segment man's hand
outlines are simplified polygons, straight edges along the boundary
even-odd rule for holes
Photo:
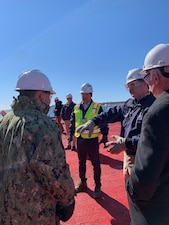
[[[76,132],[81,133],[82,133],[87,130],[89,131],[88,135],[90,138],[92,134],[94,129],[95,124],[94,123],[92,120],[89,120],[89,121],[85,123],[85,124],[80,126],[76,128]]]
[[[112,146],[109,150],[108,148],[108,152],[112,153],[113,154],[118,154],[126,149],[125,141],[126,139],[120,136],[114,135],[115,136],[111,136],[115,139],[115,141],[109,142],[106,143],[106,146],[110,146],[113,145],[113,148]]]
[[[70,205],[66,206],[60,206],[60,204],[57,204],[56,207],[56,216],[60,218],[59,219],[65,222],[69,220],[73,214],[75,206],[75,200],[73,200],[73,201]]]
[[[105,144],[109,142],[108,141],[107,135],[103,135],[102,139],[100,140],[99,144],[103,143],[104,144],[104,148],[109,147]]]

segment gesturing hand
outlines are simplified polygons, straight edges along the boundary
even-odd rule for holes
[[[113,154],[118,154],[126,149],[125,141],[126,139],[120,136],[114,135],[115,136],[111,136],[115,139],[115,141],[109,142],[106,143],[106,146],[110,146],[113,145],[113,148],[112,146],[109,150],[108,148],[108,152],[112,153]]]
[[[82,133],[87,130],[89,131],[88,135],[90,138],[92,134],[94,129],[95,124],[94,123],[92,120],[89,120],[89,121],[85,123],[85,124],[80,126],[76,128],[76,132],[81,133]]]

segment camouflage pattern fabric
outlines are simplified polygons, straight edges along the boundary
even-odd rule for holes
[[[66,207],[72,203],[74,199],[74,183],[71,177],[68,164],[66,164],[65,153],[61,138],[61,135],[57,124],[50,119],[46,114],[48,110],[46,105],[37,100],[33,100],[27,97],[20,96],[14,100],[12,107],[12,111],[7,114],[2,120],[0,124],[0,225],[55,225],[59,224],[59,219],[56,215],[56,205],[59,204]]]

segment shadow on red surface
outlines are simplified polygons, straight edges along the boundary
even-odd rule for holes
[[[121,160],[110,158],[110,156],[106,156],[106,155],[100,153],[100,160],[101,164],[109,165],[110,167],[121,170],[123,166],[123,162]]]
[[[125,225],[130,225],[130,218],[128,208],[128,204],[125,190],[122,170],[123,164],[123,152],[118,155],[113,155],[107,152],[107,148],[104,148],[103,145],[100,145],[100,157],[102,173],[101,177],[102,185],[102,194],[100,198],[96,200],[92,197],[93,192],[94,188],[93,173],[93,169],[91,164],[89,160],[87,160],[87,172],[86,170],[87,182],[88,188],[86,192],[78,194],[75,198],[76,203],[74,213],[72,217],[66,222],[61,222],[62,225]],[[66,160],[70,167],[71,175],[76,186],[79,183],[78,168],[78,160],[77,153],[68,149],[66,152]],[[118,136],[120,129],[120,123],[117,123],[109,125],[109,141],[112,141],[111,136],[117,134]],[[62,135],[63,141],[64,146],[67,146],[66,135]]]

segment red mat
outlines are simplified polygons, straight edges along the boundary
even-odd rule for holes
[[[125,190],[124,186],[124,182],[122,170],[123,158],[123,152],[118,155],[113,155],[107,152],[107,148],[103,148],[103,143],[100,146],[100,155],[102,174],[101,178],[102,186],[102,196],[96,200],[92,198],[94,188],[93,173],[93,169],[91,164],[89,160],[87,162],[87,173],[86,173],[88,189],[86,193],[79,193],[75,198],[76,204],[74,213],[72,217],[66,222],[61,222],[62,225],[111,225],[126,225],[130,224],[130,220],[128,208],[128,204]],[[70,167],[71,175],[74,180],[75,185],[79,184],[78,167],[78,160],[77,153],[70,150],[66,150],[66,160]],[[120,127],[119,123],[109,124],[109,141],[114,140],[110,137],[115,134],[119,136]],[[66,135],[62,135],[64,147],[67,144]]]

